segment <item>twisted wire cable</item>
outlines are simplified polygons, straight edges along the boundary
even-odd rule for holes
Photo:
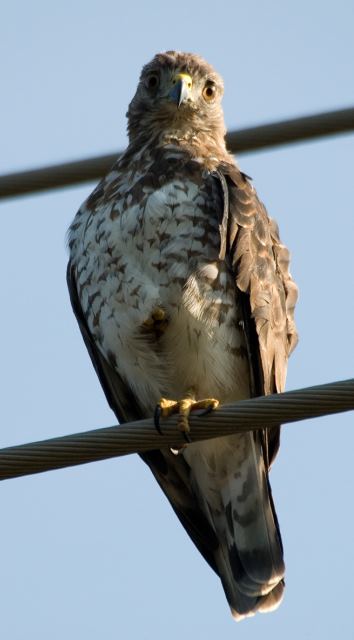
[[[229,132],[226,136],[227,147],[232,152],[238,154],[326,136],[354,131],[354,107],[300,117]],[[91,181],[96,181],[106,174],[117,159],[119,152],[31,170],[18,172],[0,176],[0,199],[18,196],[66,186],[71,186]]]
[[[183,436],[177,428],[176,416],[161,421],[162,435],[157,432],[152,418],[131,423],[88,431],[42,441],[0,449],[0,480],[47,471],[149,450],[167,447],[181,447],[185,442]],[[208,415],[200,416],[192,414],[190,418],[191,440],[195,441],[258,429],[270,428],[278,424],[284,424],[326,415],[354,410],[354,379],[350,379],[293,391],[246,400],[222,406]]]

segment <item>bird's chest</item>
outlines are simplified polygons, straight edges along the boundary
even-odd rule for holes
[[[114,206],[108,207],[88,221],[83,238],[83,248],[79,262],[79,283],[83,308],[93,331],[100,335],[107,332],[107,326],[101,327],[102,319],[114,318],[118,328],[127,323],[131,329],[138,330],[151,316],[155,308],[160,307],[164,310],[170,326],[183,315],[201,325],[207,325],[208,330],[217,330],[221,323],[234,324],[236,320],[235,293],[234,279],[225,261],[219,260],[219,222],[216,212],[205,203],[205,197],[195,183],[177,181],[158,190],[144,193],[137,203],[132,200],[128,191],[115,201]]]
[[[219,222],[215,211],[207,209],[196,185],[177,184],[149,193],[139,204],[126,200],[116,201],[114,207],[103,212],[86,229],[78,280],[82,304],[90,329],[103,353],[109,358],[113,354],[124,377],[135,378],[146,390],[146,399],[154,403],[158,394],[183,392],[184,385],[198,387],[201,396],[210,394],[215,387],[225,394],[225,400],[235,395],[235,364],[244,349],[243,338],[239,326],[239,314],[233,277],[225,261],[219,260]]]
[[[183,309],[200,320],[206,310],[208,313],[208,323],[229,305],[234,307],[235,289],[232,276],[225,261],[220,261],[218,256],[220,242],[218,213],[206,207],[204,197],[194,183],[180,183],[176,182],[148,195],[143,206],[127,208],[122,214],[118,229],[112,231],[111,241],[121,260],[126,266],[126,273],[122,279],[121,299],[124,304],[129,304],[129,298],[134,294],[136,298],[134,302],[145,316],[150,309],[160,303],[172,318],[176,309],[181,313]]]

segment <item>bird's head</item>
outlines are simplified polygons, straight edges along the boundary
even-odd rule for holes
[[[155,144],[171,142],[205,148],[224,147],[225,128],[221,100],[223,93],[223,80],[208,63],[197,55],[172,51],[156,54],[151,62],[143,67],[136,93],[129,106],[127,114],[129,139],[131,143],[145,143],[150,141]]]

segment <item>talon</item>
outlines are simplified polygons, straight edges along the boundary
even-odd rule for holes
[[[183,434],[186,443],[191,443],[189,420],[188,419],[191,412],[200,409],[204,409],[203,413],[199,415],[205,415],[215,409],[219,405],[219,401],[214,398],[209,398],[198,401],[195,401],[192,393],[191,393],[179,401],[171,400],[162,397],[155,410],[155,425],[160,434],[161,433],[160,424],[160,420],[161,416],[165,418],[170,416],[173,414],[178,413],[178,418],[177,427]],[[180,449],[170,449],[173,453],[177,454]]]
[[[210,403],[209,406],[206,407],[205,410],[200,413],[199,416],[204,416],[210,413],[219,406],[219,401],[215,399],[210,399]]]
[[[159,404],[157,404],[155,408],[154,417],[154,421],[155,427],[159,434],[162,435],[163,435],[161,429],[160,424],[161,408]]]

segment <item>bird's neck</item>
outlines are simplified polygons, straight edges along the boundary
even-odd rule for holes
[[[214,132],[185,128],[183,131],[181,128],[175,129],[171,127],[149,136],[145,135],[133,138],[130,142],[128,149],[128,153],[138,154],[140,157],[153,156],[157,153],[159,154],[165,150],[169,153],[174,151],[178,153],[186,154],[190,157],[195,158],[203,162],[207,168],[212,169],[221,162],[227,162],[234,161],[226,149],[224,136],[222,132]]]

